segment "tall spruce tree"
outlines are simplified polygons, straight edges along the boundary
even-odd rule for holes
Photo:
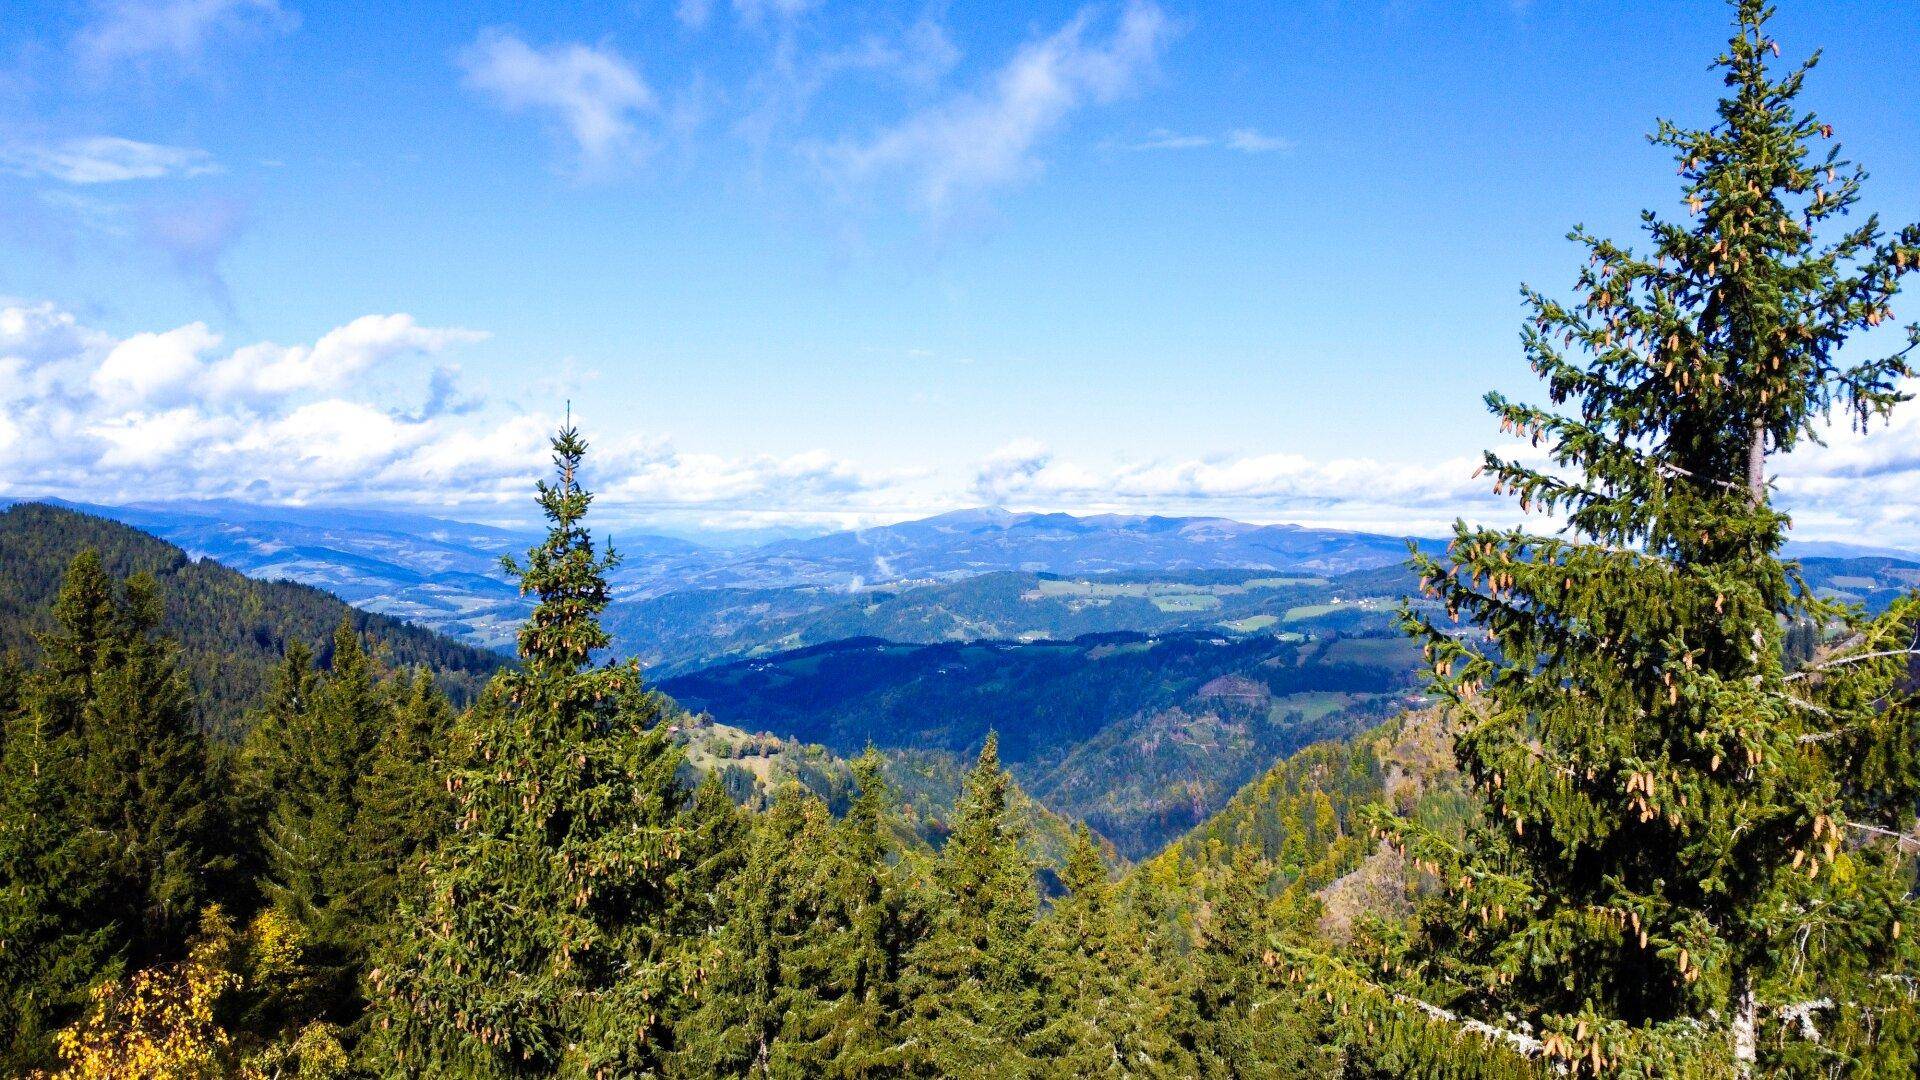
[[[236,754],[236,804],[251,834],[246,869],[256,880],[265,876],[265,836],[267,821],[276,803],[297,784],[294,772],[300,761],[294,746],[308,727],[317,681],[312,651],[305,643],[290,640],[273,672],[266,701],[252,717]]]
[[[71,808],[75,736],[55,729],[42,709],[33,707],[33,688],[21,669],[11,665],[1,674],[9,677],[6,737],[0,749],[0,1040],[0,1072],[17,1076],[54,1063],[52,1033],[84,1005],[86,984],[115,965],[116,927],[91,916],[109,882],[94,856],[92,837],[75,828],[75,809]]]
[[[48,1062],[50,1033],[82,1004],[87,984],[125,968],[171,957],[182,948],[200,907],[228,889],[233,862],[222,832],[228,815],[218,765],[194,719],[191,697],[171,643],[155,635],[162,609],[151,578],[141,574],[118,586],[91,550],[72,560],[54,608],[55,626],[41,638],[42,663],[23,689],[0,755],[0,980],[7,987],[0,1030],[7,1031],[6,1064],[17,1070]]]
[[[890,829],[890,795],[880,755],[871,747],[851,764],[856,793],[835,831],[831,883],[837,916],[844,931],[809,944],[819,954],[809,965],[819,973],[812,1011],[796,1025],[813,1044],[815,1072],[822,1076],[855,1078],[897,1075],[905,1055],[899,1032],[903,1008],[901,980],[907,953],[925,924],[906,877],[910,871],[892,861],[895,845]]]
[[[813,995],[823,977],[808,948],[845,929],[834,916],[830,886],[832,822],[826,805],[795,782],[777,790],[772,805],[754,818],[743,865],[724,890],[725,921],[706,960],[712,966],[682,1022],[682,1037],[672,1063],[674,1074],[691,1077],[820,1075],[805,1019],[814,1007]]]
[[[1014,782],[999,763],[996,735],[990,732],[964,784],[953,828],[935,868],[936,905],[928,934],[911,952],[908,989],[913,1008],[903,1027],[918,1055],[912,1065],[918,1075],[1024,1076],[1034,1071],[1023,1047],[1039,1014],[1032,930],[1038,905],[1033,866],[1021,848],[1023,829],[1011,800]]]
[[[1859,197],[1862,173],[1830,146],[1831,128],[1796,104],[1812,60],[1775,74],[1767,4],[1739,0],[1731,43],[1717,62],[1728,89],[1710,129],[1662,123],[1652,140],[1677,154],[1689,221],[1644,214],[1650,250],[1642,252],[1575,230],[1588,259],[1572,303],[1529,291],[1524,347],[1551,403],[1541,408],[1488,395],[1501,427],[1544,448],[1551,467],[1489,454],[1485,468],[1523,507],[1563,514],[1560,535],[1459,526],[1445,558],[1415,557],[1426,593],[1452,618],[1408,617],[1433,666],[1433,688],[1452,711],[1457,756],[1488,812],[1463,845],[1396,820],[1385,823],[1437,883],[1411,949],[1368,982],[1322,969],[1323,978],[1385,1012],[1447,1009],[1503,1047],[1595,1073],[1745,1074],[1785,1067],[1824,1026],[1830,1034],[1886,1009],[1912,979],[1901,926],[1913,926],[1912,871],[1899,847],[1920,793],[1912,704],[1903,686],[1920,608],[1908,600],[1873,622],[1814,599],[1780,556],[1788,517],[1773,504],[1767,462],[1813,438],[1836,415],[1863,426],[1898,403],[1919,328],[1891,355],[1842,344],[1888,321],[1899,277],[1920,263],[1920,228],[1886,236],[1872,217],[1840,229]],[[1794,673],[1782,661],[1783,628],[1802,618],[1845,625],[1840,644]],[[1829,1039],[1816,1050],[1830,1068],[1867,1064],[1890,1049]]]
[[[350,895],[354,915],[374,930],[390,922],[398,903],[417,880],[422,861],[452,828],[454,811],[440,758],[454,721],[454,710],[425,667],[416,668],[398,689],[386,730],[379,732],[355,797],[357,808],[349,835]]]
[[[1194,1074],[1194,1065],[1176,1041],[1166,1019],[1169,1009],[1158,993],[1161,988],[1148,970],[1150,960],[1141,928],[1126,918],[1091,830],[1083,823],[1074,828],[1061,878],[1065,890],[1039,925],[1040,1004],[1045,1020],[1029,1039],[1031,1053],[1057,1075],[1076,1077],[1174,1077]]]
[[[94,676],[92,693],[83,705],[78,749],[80,765],[76,791],[82,828],[98,837],[119,910],[111,912],[128,934],[129,957],[139,963],[178,952],[195,928],[202,905],[226,894],[234,864],[225,771],[197,722],[192,694],[173,642],[157,635],[163,609],[154,578],[142,572],[125,581],[110,648]]]
[[[276,725],[265,734],[277,752],[271,770],[276,785],[270,793],[263,843],[267,866],[263,890],[272,904],[298,928],[314,979],[311,1016],[338,1023],[353,1018],[359,1010],[357,984],[374,928],[358,904],[364,877],[354,838],[363,787],[377,743],[391,724],[394,709],[349,617],[335,629],[330,670],[310,688],[304,708],[296,699],[298,655],[291,653],[274,697],[287,716],[269,716]]]
[[[606,573],[617,561],[612,550],[600,555],[583,522],[592,498],[578,475],[587,444],[570,425],[551,440],[558,481],[539,483],[539,502],[551,525],[545,541],[508,568],[539,601],[518,635],[522,668],[498,675],[455,734],[465,762],[451,772],[456,828],[427,862],[423,899],[400,913],[401,937],[384,950],[370,979],[375,997],[375,1067],[467,1077],[635,1075],[656,1067],[668,1032],[666,1009],[678,983],[668,925],[674,903],[670,887],[684,864],[680,754],[661,725],[662,701],[643,687],[637,662],[593,664],[593,656],[610,642],[598,619],[608,602]]]

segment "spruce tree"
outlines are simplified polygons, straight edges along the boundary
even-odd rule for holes
[[[202,905],[227,893],[234,864],[226,776],[196,720],[194,701],[174,643],[156,635],[163,608],[152,576],[142,573],[125,582],[113,646],[95,677],[93,693],[83,708],[76,796],[81,808],[80,826],[98,837],[121,910],[112,913],[129,936],[130,957],[138,963],[177,952],[196,927]]]
[[[539,601],[519,632],[520,669],[499,674],[455,733],[464,760],[448,779],[455,798],[455,829],[427,861],[422,901],[402,908],[399,940],[384,949],[370,980],[376,1000],[376,1067],[472,1077],[634,1075],[655,1067],[668,1031],[666,1009],[678,984],[673,943],[666,932],[674,903],[670,886],[683,866],[683,789],[675,776],[681,758],[661,723],[662,701],[642,686],[637,662],[592,664],[610,641],[598,618],[608,603],[606,573],[617,561],[613,552],[600,554],[582,522],[592,500],[578,476],[587,445],[570,425],[551,441],[558,482],[538,484],[539,502],[551,525],[545,541],[508,568]]]
[[[907,864],[894,862],[887,787],[879,754],[871,749],[850,764],[856,790],[844,818],[833,826],[820,856],[822,909],[813,931],[800,938],[790,963],[796,986],[785,1024],[788,1067],[808,1076],[856,1078],[899,1075],[907,1055],[900,1028],[902,1010],[901,977],[907,953],[925,921],[914,902]],[[742,880],[751,887],[751,873]]]
[[[355,916],[375,931],[389,922],[402,896],[409,892],[426,857],[453,826],[453,801],[446,787],[441,756],[454,721],[454,711],[427,668],[416,668],[400,688],[384,730],[378,733],[355,797],[357,808],[349,835],[350,895]]]
[[[1061,878],[1065,891],[1040,924],[1039,999],[1046,1020],[1030,1038],[1030,1053],[1057,1075],[1079,1077],[1173,1077],[1193,1074],[1193,1064],[1178,1049],[1165,1023],[1168,1010],[1148,969],[1150,962],[1142,929],[1127,919],[1091,831],[1083,822],[1074,828]]]
[[[298,928],[314,977],[314,998],[307,1003],[309,1017],[339,1023],[358,1014],[357,982],[373,929],[358,907],[364,877],[354,839],[363,786],[376,744],[392,723],[392,707],[350,618],[344,618],[335,631],[330,671],[309,690],[308,707],[292,709],[273,736],[278,752],[264,838],[267,899]],[[289,655],[287,673],[275,690],[283,708],[295,692],[297,655]]]
[[[975,765],[966,777],[953,828],[935,867],[935,908],[927,935],[911,953],[908,986],[912,1010],[903,1027],[918,1055],[912,1067],[924,1075],[1021,1076],[1033,1071],[1023,1044],[1038,1013],[1032,927],[1038,904],[1033,867],[1020,846],[1024,830],[1012,804],[1013,780],[999,764],[996,734],[988,733]]]
[[[294,771],[300,759],[294,749],[309,725],[317,679],[311,648],[297,640],[289,642],[273,671],[267,697],[261,708],[253,715],[236,754],[236,803],[250,833],[247,869],[256,880],[265,876],[265,831],[275,803],[298,784]]]
[[[724,892],[725,922],[706,961],[713,967],[690,1003],[672,1065],[675,1074],[689,1077],[818,1075],[803,1019],[813,1009],[813,994],[825,974],[812,965],[809,947],[845,929],[835,918],[828,883],[831,866],[831,819],[824,803],[793,782],[779,788],[770,807],[756,816],[745,849],[745,861]]]
[[[233,859],[222,834],[227,814],[221,775],[193,715],[192,702],[172,644],[154,635],[161,609],[151,578],[141,574],[118,587],[93,551],[72,560],[54,608],[55,626],[41,638],[42,664],[22,689],[0,755],[0,981],[6,986],[1,1029],[9,1034],[5,1063],[16,1070],[48,1062],[50,1033],[80,1008],[87,984],[118,971],[178,954],[201,906],[227,890]]]
[[[1316,1026],[1322,1021],[1314,1004],[1284,984],[1273,962],[1276,937],[1297,945],[1299,933],[1285,934],[1289,927],[1277,916],[1266,886],[1272,871],[1254,847],[1236,847],[1229,864],[1214,871],[1206,885],[1207,912],[1199,924],[1192,1011],[1196,1024],[1192,1041],[1197,1075],[1208,1078],[1306,1077],[1339,1075],[1339,1060],[1328,1055]]]
[[[52,1034],[84,1005],[86,984],[102,973],[116,969],[117,927],[92,916],[108,883],[91,837],[77,829],[77,808],[71,806],[76,736],[55,730],[42,710],[32,706],[33,690],[19,668],[10,664],[1,674],[9,678],[6,738],[0,749],[0,1037],[0,1071],[15,1076],[54,1063]]]
[[[1648,251],[1573,232],[1588,258],[1571,303],[1525,291],[1532,315],[1522,340],[1550,402],[1539,407],[1488,396],[1501,427],[1544,449],[1547,463],[1487,455],[1496,489],[1563,518],[1559,535],[1459,526],[1445,557],[1415,556],[1434,613],[1409,616],[1455,724],[1455,752],[1487,811],[1464,845],[1397,821],[1385,823],[1437,884],[1412,947],[1367,989],[1346,976],[1321,975],[1380,1008],[1448,1009],[1502,1046],[1584,1070],[1748,1074],[1791,1058],[1810,1031],[1887,1010],[1911,968],[1900,927],[1913,925],[1912,870],[1894,837],[1910,828],[1918,794],[1912,707],[1903,684],[1919,610],[1908,600],[1873,622],[1814,599],[1780,555],[1789,519],[1774,503],[1767,462],[1816,437],[1830,417],[1865,425],[1898,403],[1919,328],[1890,356],[1842,344],[1887,322],[1899,278],[1920,263],[1920,228],[1887,236],[1872,217],[1841,228],[1860,195],[1862,174],[1829,143],[1832,129],[1796,104],[1812,60],[1776,74],[1765,3],[1738,0],[1717,124],[1699,131],[1663,121],[1652,140],[1677,155],[1689,220],[1644,214]],[[1844,624],[1840,644],[1792,674],[1783,663],[1783,627],[1801,619]],[[1882,1051],[1827,1040],[1818,1051],[1833,1066]]]

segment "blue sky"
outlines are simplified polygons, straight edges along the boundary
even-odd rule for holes
[[[1494,435],[1477,400],[1491,386],[1525,394],[1517,285],[1569,282],[1577,257],[1561,237],[1576,222],[1624,236],[1642,206],[1674,206],[1672,164],[1643,139],[1656,116],[1705,122],[1718,85],[1705,68],[1726,35],[1718,2],[1174,3],[856,5],[826,0],[643,0],[551,11],[520,4],[403,5],[260,0],[14,2],[0,18],[0,307],[0,492],[404,505],[491,519],[519,513],[548,428],[569,397],[593,440],[609,513],[666,527],[818,526],[894,519],[990,501],[1039,508],[1181,512],[1430,531],[1457,513],[1499,514],[1465,473]],[[1775,29],[1790,58],[1825,48],[1808,99],[1872,173],[1869,207],[1898,222],[1920,218],[1920,89],[1910,77],[1920,2],[1787,2]],[[1920,542],[1919,421],[1781,467],[1804,534]]]

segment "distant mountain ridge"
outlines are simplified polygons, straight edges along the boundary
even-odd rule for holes
[[[617,649],[676,673],[726,658],[872,632],[897,640],[930,641],[1028,634],[1076,634],[1106,628],[1163,630],[1220,624],[1235,617],[1231,602],[1217,621],[1204,611],[1151,613],[1144,598],[1111,598],[1105,612],[1046,613],[1062,603],[1011,604],[1040,575],[1118,580],[1135,574],[1192,582],[1209,573],[1255,571],[1333,579],[1366,571],[1390,573],[1406,560],[1407,538],[1287,525],[1257,525],[1220,518],[1014,512],[980,507],[914,521],[735,549],[707,547],[682,539],[623,530],[612,537],[625,559],[610,577],[615,600],[606,617]],[[416,623],[475,645],[510,654],[528,602],[500,570],[499,557],[522,552],[538,538],[532,533],[413,514],[334,508],[256,506],[228,501],[146,503],[117,507],[54,502],[125,523],[258,579],[295,581],[327,590],[360,608]],[[1808,558],[1811,579],[1832,575],[1831,557],[1903,557],[1897,550],[1796,542],[1788,550]],[[1886,595],[1889,579],[1861,593],[1872,604]],[[1129,610],[1144,615],[1136,626],[1121,621]]]
[[[921,520],[733,550],[704,547],[683,539],[624,531],[613,537],[625,560],[610,578],[618,609],[624,604],[703,590],[810,588],[849,591],[902,581],[955,581],[996,572],[1076,574],[1159,573],[1236,569],[1334,574],[1395,564],[1405,559],[1404,538],[1279,525],[1254,525],[1217,518],[1026,513],[981,507]],[[499,556],[520,553],[536,539],[534,534],[414,514],[334,508],[256,506],[228,501],[143,503],[117,507],[38,499],[125,523],[259,579],[296,581],[328,590],[363,609],[402,618],[495,651],[511,651],[516,627],[529,606],[499,568]]]
[[[975,508],[908,522],[763,545],[686,582],[693,587],[731,586],[788,573],[800,578],[791,584],[857,584],[925,578],[944,578],[1002,571],[1086,574],[1148,570],[1161,572],[1216,569],[1248,569],[1340,573],[1405,561],[1407,538],[1283,525],[1253,525],[1222,518],[1113,515],[1078,517],[1063,513],[1018,513],[996,508]]]

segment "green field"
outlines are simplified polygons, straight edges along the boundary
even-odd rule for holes
[[[1269,716],[1277,723],[1284,720],[1289,713],[1300,712],[1308,722],[1320,720],[1346,707],[1357,699],[1353,695],[1337,692],[1303,692],[1272,699]]]
[[[1223,606],[1219,596],[1209,594],[1182,593],[1178,594],[1155,595],[1150,598],[1155,607],[1164,612],[1191,612],[1215,610]]]
[[[1264,630],[1276,624],[1279,620],[1275,615],[1263,614],[1220,623],[1223,628],[1236,633],[1252,633]]]
[[[1339,610],[1340,605],[1332,604],[1310,604],[1297,606],[1288,609],[1284,616],[1284,620],[1289,622],[1318,617]]]

